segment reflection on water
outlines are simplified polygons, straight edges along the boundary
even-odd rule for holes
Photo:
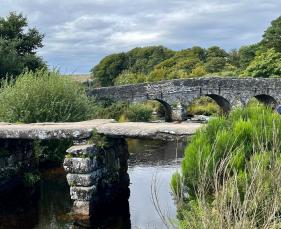
[[[165,212],[166,216],[172,218],[176,217],[176,208],[170,192],[170,179],[172,174],[180,165],[180,160],[176,160],[176,158],[182,158],[185,144],[183,143],[166,143],[159,141],[148,141],[130,140],[129,143],[130,159],[129,168],[129,172],[131,183],[130,188],[131,192],[130,201],[130,209],[132,228],[165,228],[153,205],[151,198],[151,187],[153,178],[155,175],[159,183],[158,190],[161,209]]]
[[[161,208],[171,217],[175,218],[176,210],[170,191],[169,183],[172,173],[180,166],[180,162],[175,157],[182,158],[185,143],[176,143],[155,141],[133,140],[128,140],[130,155],[129,167],[128,171],[131,183],[130,188],[131,194],[129,200],[121,200],[112,206],[97,210],[92,219],[92,228],[147,228],[164,228],[163,225],[152,204],[150,191],[152,178],[155,174],[160,184],[159,189],[159,196]],[[82,228],[83,222],[79,221],[74,223],[77,219],[73,218],[69,213],[71,209],[71,202],[69,194],[69,190],[63,168],[47,170],[43,175],[39,190],[40,194],[37,200],[28,198],[19,190],[5,198],[6,202],[0,199],[0,229],[28,229],[33,228],[37,229],[76,228]],[[25,199],[29,201],[22,201]]]

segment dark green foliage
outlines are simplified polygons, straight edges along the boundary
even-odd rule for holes
[[[36,49],[43,47],[42,41],[43,39],[43,35],[39,33],[37,29],[33,28],[28,28],[27,18],[23,17],[23,15],[12,12],[10,15],[5,18],[0,18],[0,77],[4,77],[7,75],[18,75],[26,69],[33,70],[47,66],[45,64],[40,57],[36,56]]]
[[[209,48],[206,51],[206,58],[208,59],[218,57],[224,58],[228,57],[228,53],[223,49],[217,46],[213,46]]]
[[[97,80],[99,86],[113,86],[115,78],[125,70],[128,70],[133,73],[142,73],[147,74],[152,70],[154,66],[158,64],[162,61],[172,56],[174,52],[170,50],[161,46],[151,46],[153,47],[136,48],[126,53],[123,53],[110,55],[101,60],[102,61],[91,70],[92,78]]]
[[[91,114],[91,104],[85,93],[84,88],[76,82],[60,76],[57,72],[49,72],[45,70],[41,70],[36,72],[27,72],[19,76],[16,81],[4,82],[0,92],[0,120],[7,122],[22,122],[26,123],[37,122],[79,121],[88,119]]]
[[[205,65],[207,72],[212,73],[221,72],[224,68],[225,66],[228,62],[228,56],[229,56],[227,52],[219,47],[215,46],[208,48],[206,52],[207,53],[206,56],[207,57]]]
[[[122,71],[126,69],[127,63],[126,53],[121,53],[119,54],[113,54],[108,56],[101,60],[102,61],[91,70],[92,74],[92,77],[97,80],[98,84],[98,86],[111,86],[114,84],[114,80]]]
[[[133,104],[129,106],[127,112],[127,116],[129,120],[129,121],[138,122],[146,122],[150,120],[152,115],[152,108],[149,107],[143,104]]]
[[[133,49],[127,53],[128,63],[128,64],[127,68],[131,71],[135,73],[137,72],[146,74],[150,72],[154,67],[154,66],[158,64],[164,60],[169,58],[174,55],[174,52],[162,46],[154,46],[150,47],[138,48]]]
[[[264,33],[262,42],[261,42],[264,47],[271,49],[269,48],[274,48],[276,51],[281,52],[281,16],[271,22],[271,25]]]
[[[257,51],[259,47],[257,44],[253,44],[255,45],[243,46],[239,49],[239,57],[240,61],[239,64],[242,69],[245,69],[255,57]]]

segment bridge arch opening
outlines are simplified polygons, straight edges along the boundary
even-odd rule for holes
[[[231,110],[231,106],[228,100],[223,97],[219,95],[213,94],[206,94],[206,95],[198,97],[191,102],[192,103],[188,105],[187,110],[188,116],[199,115],[204,115],[209,116],[217,114],[227,114]]]
[[[167,122],[173,121],[172,120],[172,109],[170,105],[166,102],[160,99],[156,99],[154,100],[150,100],[146,101],[149,102],[153,104],[154,108],[154,115],[156,118],[157,119],[163,119]]]
[[[249,100],[248,105],[250,105],[256,103],[260,103],[264,105],[269,107],[276,108],[277,104],[278,106],[277,100],[273,97],[269,95],[265,94],[258,94],[260,95],[255,95],[254,97]]]

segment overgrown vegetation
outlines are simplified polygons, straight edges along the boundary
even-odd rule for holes
[[[145,122],[150,120],[152,115],[152,111],[154,111],[148,106],[146,106],[142,104],[134,104],[130,105],[127,112],[127,116],[130,121],[135,121],[133,122],[141,121]]]
[[[186,149],[181,172],[174,175],[171,182],[172,189],[176,196],[180,207],[179,216],[181,228],[240,228],[244,229],[259,228],[279,228],[281,224],[280,212],[281,208],[281,195],[279,186],[281,179],[281,146],[280,142],[281,116],[270,109],[260,106],[250,106],[250,107],[233,111],[228,117],[219,117],[211,120],[206,127],[196,133],[191,142]]]
[[[91,102],[87,97],[83,88],[79,84],[68,79],[60,76],[58,72],[50,72],[44,69],[33,72],[28,71],[18,76],[17,80],[6,80],[3,84],[0,90],[0,120],[7,122],[21,122],[25,123],[40,122],[56,122],[79,121],[88,119],[91,115]]]
[[[94,113],[93,117],[96,118],[109,118],[114,119],[121,122],[128,121],[138,122],[145,121],[150,121],[152,117],[152,115],[153,109],[157,109],[158,108],[154,108],[154,104],[149,103],[141,104],[143,103],[134,104],[130,104],[123,102],[114,102],[107,100],[108,101],[103,101],[97,102],[93,109]]]

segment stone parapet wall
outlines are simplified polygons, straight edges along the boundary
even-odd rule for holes
[[[263,103],[276,105],[281,103],[281,96],[280,92],[281,88],[281,79],[275,78],[268,79],[262,78],[241,78],[219,77],[210,77],[206,78],[180,79],[174,80],[130,85],[116,86],[115,87],[93,88],[88,89],[88,95],[96,98],[97,99],[107,99],[115,101],[124,101],[133,103],[142,102],[149,100],[156,100],[163,104],[166,110],[166,114],[170,114],[171,117],[166,120],[180,121],[185,118],[179,109],[174,109],[173,104],[181,104],[184,106],[188,106],[196,99],[202,96],[208,96],[217,102],[224,112],[229,112],[234,107],[245,105],[254,97]]]
[[[127,172],[128,164],[127,166],[128,152],[127,145],[125,139],[117,139],[111,138],[107,140],[107,145],[103,147],[99,146],[96,144],[84,144],[76,145],[68,149],[64,162],[64,167],[67,174],[67,180],[70,187],[70,191],[71,199],[74,201],[73,208],[74,213],[85,215],[90,215],[91,210],[98,204],[105,200],[108,201],[112,198],[118,197],[119,195],[124,193],[124,190],[128,190],[129,182],[129,178]]]

